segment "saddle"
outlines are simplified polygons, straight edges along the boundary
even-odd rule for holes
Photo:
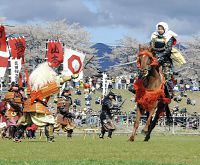
[[[116,127],[111,119],[110,119],[106,121],[107,122],[103,124],[103,126],[106,131],[110,130],[114,131],[116,128]]]

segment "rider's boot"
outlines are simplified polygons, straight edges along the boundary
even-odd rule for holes
[[[112,138],[112,130],[108,130],[108,138]]]
[[[106,131],[102,129],[101,131],[101,135],[100,133],[99,138],[103,139],[104,137],[104,135]]]
[[[72,136],[73,130],[67,130],[67,136],[68,138],[72,138]]]

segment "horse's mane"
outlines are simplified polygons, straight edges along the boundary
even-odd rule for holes
[[[50,67],[49,67],[47,62],[46,62],[44,63],[43,63],[39,65],[38,66],[31,74],[30,77],[30,82],[31,90],[35,90],[36,91],[42,87],[43,87],[49,83],[55,81],[57,81],[57,73]]]
[[[151,46],[148,44],[139,44],[139,52],[146,51],[152,52],[151,51]]]
[[[140,68],[140,62],[139,57],[145,55],[145,56],[149,56],[150,57],[152,61],[150,65],[158,66],[156,65],[158,65],[158,61],[156,57],[154,57],[152,51],[150,50],[152,50],[150,46],[145,44],[141,45],[140,43],[139,47],[139,51],[137,59],[137,67]]]

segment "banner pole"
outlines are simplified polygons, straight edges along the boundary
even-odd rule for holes
[[[1,98],[2,100],[3,90],[2,77],[0,77],[0,89],[1,93],[0,91],[1,95]]]

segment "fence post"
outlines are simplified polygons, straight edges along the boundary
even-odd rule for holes
[[[129,125],[129,114],[127,114],[127,129]]]
[[[174,124],[175,120],[175,116],[173,114],[173,123],[172,134],[175,135],[175,125]]]
[[[200,116],[198,116],[199,121],[198,125],[199,123],[199,132],[200,130]]]

